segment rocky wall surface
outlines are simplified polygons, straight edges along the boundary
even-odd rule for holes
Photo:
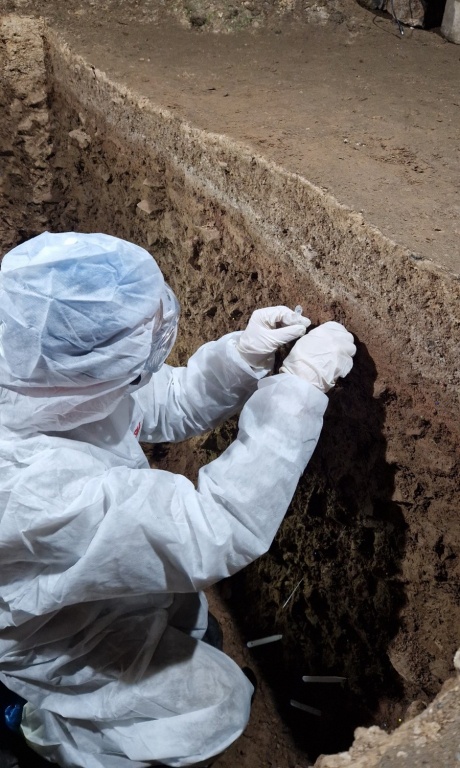
[[[51,174],[48,160],[52,150],[49,128],[42,24],[38,21],[24,21],[16,17],[7,16],[0,19],[0,164],[0,192],[1,196],[0,219],[0,240],[3,251],[41,231],[47,223],[46,205],[50,202]]]
[[[355,0],[141,0],[103,0],[97,3],[93,0],[89,0],[85,3],[80,0],[67,0],[66,8],[69,13],[80,13],[82,6],[86,5],[88,13],[96,19],[100,13],[116,13],[122,24],[133,20],[156,21],[169,16],[178,20],[183,25],[204,31],[223,32],[237,31],[243,29],[257,29],[263,26],[275,24],[284,19],[293,19],[322,24],[330,20],[341,23],[355,15],[356,5]],[[39,13],[46,17],[54,12],[48,0],[0,0],[0,12]]]
[[[414,718],[410,718],[393,733],[389,735],[376,726],[369,729],[357,728],[355,741],[351,749],[344,753],[319,758],[314,768],[394,768],[428,766],[432,768],[457,768],[460,759],[459,742],[460,652],[455,656],[456,676],[447,681],[438,697],[425,711]]]
[[[275,23],[287,18],[322,24],[330,20],[340,24],[349,17],[353,17],[354,11],[352,4],[344,0],[285,0],[229,0],[181,0],[173,0],[168,10],[178,18],[185,25],[224,32],[233,31],[245,28],[251,28],[255,29]]]
[[[356,3],[345,0],[172,0],[168,10],[176,16],[183,24],[215,31],[232,31],[247,27],[256,28],[275,23],[279,20],[289,18],[310,23],[324,24],[328,22],[343,23],[354,23],[357,14]],[[385,11],[403,24],[414,27],[432,27],[441,25],[443,7],[444,3],[433,0],[357,0],[358,3],[372,11]]]
[[[116,14],[123,25],[134,21],[155,22],[169,18],[177,19],[184,26],[205,32],[229,33],[245,29],[254,30],[273,27],[286,20],[295,22],[324,25],[328,23],[345,24],[351,29],[357,28],[361,16],[358,4],[372,12],[383,11],[407,26],[416,27],[440,27],[445,3],[434,0],[103,0],[97,3],[93,0],[66,0],[66,12],[72,14],[81,14],[82,8],[98,23],[97,19],[103,14]],[[52,19],[56,12],[49,0],[0,0],[0,13],[34,13]]]
[[[416,699],[423,709],[451,671],[460,620],[459,581],[460,528],[457,510],[459,455],[458,398],[459,279],[399,247],[316,187],[221,136],[202,133],[119,85],[74,54],[49,27],[44,33],[53,147],[44,172],[53,176],[47,211],[51,230],[103,231],[133,240],[152,251],[184,308],[173,362],[183,363],[198,344],[244,325],[254,307],[278,303],[302,305],[315,324],[333,318],[345,323],[357,338],[358,351],[353,372],[331,396],[320,444],[271,551],[232,583],[234,610],[250,635],[283,633],[283,648],[265,659],[274,684],[309,703],[325,709],[321,723],[303,720],[298,723],[310,745],[316,738],[319,750],[331,728],[338,732],[336,746],[346,743],[353,725],[374,721],[385,727],[396,725],[408,703]],[[233,436],[236,425],[232,423],[204,438],[154,454],[161,465],[194,477],[199,466],[219,453]],[[309,673],[337,673],[347,677],[347,687],[324,702],[312,701],[318,694],[299,685],[300,676]],[[296,584],[298,588],[287,605],[283,606]]]

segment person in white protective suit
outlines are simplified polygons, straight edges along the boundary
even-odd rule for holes
[[[26,700],[20,728],[33,750],[62,766],[89,768],[129,768],[154,765],[183,766],[206,763],[235,740],[247,725],[253,685],[228,656],[202,641],[207,627],[207,605],[202,591],[243,567],[268,550],[319,437],[329,388],[352,368],[353,338],[339,323],[327,323],[304,335],[310,321],[283,306],[255,311],[245,331],[232,333],[200,347],[183,368],[163,364],[175,340],[179,314],[178,302],[153,258],[144,249],[111,236],[45,233],[13,249],[2,261],[0,285],[0,682]],[[180,441],[211,429],[241,409],[238,437],[221,456],[201,469],[196,487],[184,476],[150,468],[138,441]],[[276,349],[298,338],[280,373],[271,377]]]

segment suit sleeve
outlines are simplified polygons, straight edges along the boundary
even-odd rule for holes
[[[216,341],[205,344],[191,357],[186,367],[175,368],[164,364],[149,383],[133,395],[141,407],[144,417],[140,440],[147,442],[175,442],[206,432],[240,411],[244,404],[257,388],[258,381],[268,373],[268,369],[255,372],[241,357],[236,346],[240,332],[227,335]]]
[[[239,570],[268,550],[287,510],[299,480],[317,444],[328,398],[312,385],[291,374],[281,374],[264,380],[243,408],[237,438],[222,455],[200,470],[197,488],[183,476],[160,470],[114,467],[86,482],[79,495],[69,496],[71,506],[63,507],[61,498],[44,521],[37,521],[37,515],[31,515],[34,526],[41,525],[40,531],[28,531],[28,540],[40,541],[40,577],[27,581],[27,590],[15,591],[14,610],[29,613],[46,613],[66,605],[101,599],[138,595],[193,592],[204,589]],[[13,522],[24,530],[27,521],[17,520],[17,511]]]

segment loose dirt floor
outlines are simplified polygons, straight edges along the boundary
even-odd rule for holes
[[[336,3],[330,16],[317,14],[316,24],[300,13],[290,19],[271,16],[263,30],[252,24],[224,35],[205,31],[207,26],[174,22],[163,3],[129,1],[105,3],[5,0],[0,8],[44,15],[52,28],[62,31],[72,50],[112,78],[199,128],[226,135],[323,188],[413,253],[432,260],[454,277],[460,273],[460,203],[458,192],[460,173],[460,47],[445,42],[437,32],[405,29],[403,38],[388,17],[375,16],[351,2]],[[238,589],[238,582],[222,585],[210,594],[211,606],[224,628],[224,651],[255,670],[260,682],[250,725],[244,736],[216,762],[219,768],[305,768],[310,762],[304,750],[298,748],[266,681],[283,656],[277,645],[251,654],[244,644],[251,637],[269,633],[269,626],[251,626],[250,604],[260,585],[255,577]],[[311,528],[295,528],[275,545],[274,558],[289,560],[289,546],[309,536],[317,536],[323,558],[333,561],[337,547],[347,548],[341,538],[346,514],[353,514],[353,495],[364,490],[353,486],[353,460],[384,451],[372,438],[381,432],[384,406],[390,412],[395,398],[389,390],[382,391],[381,403],[370,413],[368,441],[364,436],[356,449],[348,443],[335,444],[331,423],[335,417],[356,425],[361,418],[360,403],[341,407],[340,392],[330,411],[328,436],[316,460],[316,470],[322,470],[322,455],[348,466],[339,492],[348,505],[347,510],[316,488],[309,498],[318,526],[326,506],[336,508],[336,516],[328,529],[314,535]],[[363,565],[374,552],[376,602],[385,615],[396,617],[399,596],[382,586],[384,578],[392,578],[392,561],[384,571],[385,559],[399,561],[402,544],[396,533],[403,528],[400,511],[381,502],[381,514],[387,535],[375,536],[369,511],[369,529],[358,525],[352,542]],[[331,714],[318,725],[299,711],[294,724],[297,736],[308,721],[306,741],[315,739],[315,729],[322,732],[317,753],[325,747],[324,729],[335,729],[334,749],[347,748],[351,739],[346,710],[349,703],[343,689],[325,697],[324,691],[311,689],[311,703]],[[424,646],[433,648],[428,677],[420,683],[421,696],[412,706],[409,716],[424,708],[445,677],[447,664],[436,660],[444,639],[441,625],[433,615],[433,625],[424,627]],[[287,610],[294,629],[302,611],[311,619],[313,637],[324,638],[320,625],[333,608],[315,591]],[[192,475],[199,464],[213,457],[226,443],[200,442],[189,467],[180,455],[152,453],[152,462]],[[399,706],[396,682],[393,695],[382,701],[372,721],[386,731],[405,719],[406,697]],[[364,615],[357,610],[354,637],[343,632],[331,654],[339,672],[340,652],[346,659],[350,644],[361,642],[359,622]],[[423,576],[440,582],[439,601],[448,585],[452,561],[449,546],[441,540],[437,543],[445,571]],[[401,664],[404,654],[394,657],[381,672],[412,681],[411,661]],[[425,530],[425,541],[406,544],[432,550],[439,538],[434,526]],[[422,418],[413,426],[414,438],[424,437],[429,425]],[[385,474],[372,481],[391,492],[393,477]],[[417,498],[417,478],[412,478],[407,497]],[[311,573],[318,569],[318,550],[312,549]],[[342,588],[335,576],[330,578],[330,595]],[[355,572],[356,603],[364,587]],[[25,754],[20,765],[32,768],[35,758]],[[255,1],[250,4],[255,17],[264,4]],[[408,650],[406,659],[416,659],[417,648]],[[305,689],[292,690],[293,696],[304,697]],[[368,648],[362,664],[371,664]],[[315,670],[299,669],[301,675]]]
[[[349,0],[333,4],[334,12],[318,14],[314,23],[311,8],[293,18],[270,17],[263,29],[253,28],[266,3],[258,0],[243,4],[251,7],[253,25],[227,34],[207,33],[206,28],[174,24],[165,10],[167,3],[132,0],[98,3],[75,0],[66,3],[21,0],[17,3],[23,11],[41,13],[56,26],[64,29],[70,45],[108,75],[197,126],[233,137],[328,191],[397,242],[455,272],[460,271],[460,90],[460,47],[443,40],[438,31],[405,28],[403,37],[388,16],[375,15]],[[5,9],[15,4],[4,0]]]

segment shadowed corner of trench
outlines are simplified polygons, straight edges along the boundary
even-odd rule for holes
[[[389,661],[388,650],[399,627],[401,609],[405,602],[404,587],[401,577],[401,563],[405,552],[407,526],[400,506],[393,501],[395,466],[388,462],[385,429],[387,401],[373,394],[378,370],[365,345],[356,338],[357,350],[353,370],[330,394],[322,433],[315,453],[301,481],[285,520],[269,553],[237,577],[234,594],[241,605],[250,606],[250,611],[235,607],[242,628],[256,624],[261,635],[278,632],[283,635],[283,642],[257,650],[257,659],[274,691],[279,707],[299,744],[313,761],[321,753],[334,753],[350,748],[356,726],[376,724],[384,728],[395,727],[403,709],[401,680]],[[301,677],[336,675],[347,679],[344,683],[333,685],[304,681]],[[300,579],[301,584],[286,606],[284,599]],[[292,700],[307,707],[293,707]]]
[[[343,578],[347,610],[350,618],[351,641],[356,647],[358,663],[355,672],[360,672],[360,685],[368,708],[376,713],[383,695],[398,697],[401,691],[398,676],[388,660],[388,648],[399,627],[401,610],[405,603],[404,585],[401,578],[401,564],[405,553],[407,525],[401,505],[393,500],[397,466],[387,460],[386,420],[388,403],[398,398],[396,392],[377,397],[373,394],[377,368],[365,345],[355,337],[357,352],[353,370],[332,395],[325,421],[324,438],[317,456],[333,495],[332,516],[339,525],[336,532],[344,544]]]
[[[373,395],[377,368],[365,345],[355,337],[357,352],[353,370],[331,394],[320,443],[312,467],[299,491],[308,495],[301,518],[309,520],[311,531],[306,549],[307,558],[313,560],[315,577],[305,609],[309,639],[305,648],[305,663],[310,673],[325,669],[348,678],[343,691],[333,700],[329,692],[322,690],[319,702],[324,715],[314,729],[309,748],[315,752],[334,752],[349,746],[354,729],[359,725],[377,724],[385,728],[397,725],[391,719],[399,714],[397,704],[402,694],[401,680],[389,662],[388,649],[398,629],[400,612],[405,602],[404,587],[400,577],[407,526],[400,506],[392,500],[396,467],[387,461],[387,443],[385,435],[386,401]]]

